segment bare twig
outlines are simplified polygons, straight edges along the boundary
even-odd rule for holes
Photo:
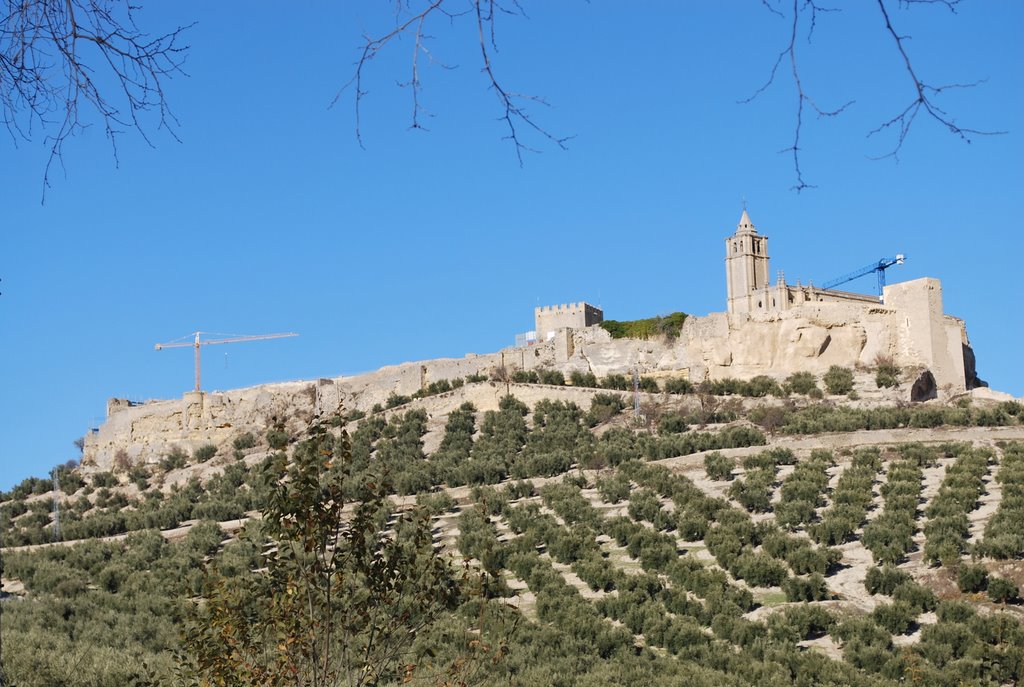
[[[421,104],[422,85],[419,57],[424,54],[432,62],[448,69],[452,67],[436,61],[426,47],[428,24],[435,19],[444,19],[452,23],[470,15],[475,19],[476,39],[480,49],[481,72],[487,77],[487,86],[497,97],[502,114],[498,119],[506,124],[508,134],[504,138],[512,142],[518,162],[523,164],[523,151],[539,152],[523,140],[522,128],[529,130],[564,150],[570,137],[558,137],[537,123],[525,107],[526,103],[548,104],[539,97],[509,91],[497,77],[492,60],[492,54],[498,51],[496,20],[502,14],[526,16],[518,0],[509,0],[505,5],[499,0],[464,0],[469,7],[451,10],[454,0],[430,0],[413,11],[409,9],[414,3],[403,0],[396,0],[395,9],[396,25],[391,31],[376,36],[366,35],[351,79],[339,89],[331,103],[333,107],[351,87],[354,91],[356,141],[364,148],[362,132],[362,102],[368,92],[364,87],[364,74],[370,62],[392,44],[407,35],[411,36],[414,44],[410,80],[398,85],[410,89],[412,97],[412,129],[424,129],[420,115],[430,115]]]
[[[803,84],[798,64],[796,48],[797,37],[802,28],[806,29],[808,43],[812,39],[820,13],[838,11],[818,4],[817,0],[792,0],[788,42],[776,57],[766,81],[749,97],[739,102],[750,103],[775,83],[781,66],[788,59],[791,79],[797,94],[793,143],[779,152],[792,154],[796,182],[792,188],[798,192],[814,186],[805,181],[801,165],[801,136],[803,131],[806,107],[812,109],[820,118],[837,116],[855,102],[851,101],[833,110],[827,110],[818,106]],[[897,157],[914,123],[922,113],[943,125],[947,130],[968,143],[974,135],[994,135],[1006,133],[1002,131],[984,131],[963,126],[937,104],[935,97],[947,90],[973,87],[983,82],[949,84],[934,86],[919,79],[907,52],[905,42],[910,37],[899,34],[894,28],[884,0],[875,0],[885,22],[886,30],[895,43],[903,64],[914,85],[915,98],[897,114],[868,133],[869,138],[890,129],[896,131],[896,144],[890,152],[880,157]],[[960,0],[897,0],[901,6],[909,7],[916,4],[941,5],[955,13]],[[782,16],[773,2],[762,0],[762,4],[771,11]]]
[[[182,44],[183,33],[192,25],[181,26],[168,33],[152,38],[137,27],[133,13],[136,8],[129,0],[7,0],[4,14],[0,18],[0,120],[14,140],[32,141],[40,130],[50,151],[43,178],[45,193],[54,164],[62,164],[65,142],[86,129],[94,115],[109,139],[117,163],[117,136],[134,128],[149,145],[154,145],[147,126],[148,112],[156,113],[156,128],[165,130],[175,137],[176,120],[165,97],[164,81],[181,72],[189,46]],[[110,78],[116,85],[112,91],[103,82]]]
[[[828,12],[836,10],[819,6],[812,0],[793,0],[791,21],[788,44],[778,55],[770,71],[768,79],[749,97],[739,103],[749,103],[758,97],[774,83],[780,66],[788,58],[790,71],[797,95],[797,99],[793,145],[778,151],[782,153],[792,153],[796,181],[792,189],[798,192],[815,187],[805,181],[800,164],[800,140],[804,122],[805,105],[810,107],[820,118],[837,116],[855,102],[851,100],[836,109],[828,110],[821,108],[805,89],[802,82],[797,60],[796,46],[800,28],[800,17],[802,12],[810,11],[810,25],[807,33],[809,41],[816,25],[818,12]],[[775,9],[765,3],[771,9]]]
[[[937,105],[933,98],[946,90],[971,88],[985,82],[984,80],[963,84],[958,83],[933,86],[921,80],[917,74],[903,43],[910,37],[898,34],[893,26],[889,13],[883,0],[877,0],[878,7],[885,21],[886,29],[893,39],[907,71],[914,85],[915,98],[900,112],[868,133],[868,138],[890,129],[896,130],[896,143],[892,151],[872,159],[897,158],[917,117],[922,112],[944,126],[948,131],[968,143],[972,142],[970,136],[981,135],[985,136],[1006,134],[1006,131],[985,131],[961,126],[945,111]],[[944,5],[954,12],[959,0],[899,0],[906,5],[916,3]]]

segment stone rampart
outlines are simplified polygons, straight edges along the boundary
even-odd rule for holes
[[[527,348],[510,348],[494,353],[387,366],[373,372],[330,379],[272,384],[216,393],[187,393],[180,399],[133,405],[113,399],[108,406],[108,419],[85,439],[84,463],[108,470],[120,450],[132,461],[157,461],[175,446],[191,451],[207,442],[226,447],[240,432],[262,433],[280,419],[295,431],[316,414],[334,412],[339,408],[368,411],[394,394],[411,395],[433,382],[477,375],[503,380],[515,370],[545,368],[560,369],[567,377],[574,371],[591,372],[600,377],[613,373],[687,376],[692,381],[767,375],[780,379],[800,370],[820,375],[832,365],[872,367],[877,356],[889,357],[904,370],[930,370],[941,397],[961,392],[974,384],[973,358],[963,322],[942,313],[941,286],[932,278],[891,285],[886,289],[885,305],[849,302],[809,302],[794,308],[769,312],[721,313],[687,318],[675,340],[614,339],[599,327],[563,331],[553,339]],[[482,384],[438,400],[437,412],[449,412],[457,398],[475,401],[483,410],[495,404],[506,386]],[[553,393],[540,388],[536,394]]]

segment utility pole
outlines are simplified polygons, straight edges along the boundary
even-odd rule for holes
[[[633,369],[633,395],[634,415],[634,419],[638,424],[641,418],[640,407],[640,380],[638,367]]]
[[[53,533],[54,541],[61,541],[60,508],[59,468],[54,468],[52,472],[53,494],[54,533]]]

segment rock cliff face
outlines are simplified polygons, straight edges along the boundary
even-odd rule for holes
[[[120,450],[133,462],[158,460],[176,445],[189,451],[209,442],[227,448],[234,437],[247,430],[260,435],[278,420],[296,430],[316,414],[332,413],[340,408],[368,411],[394,394],[411,395],[433,382],[477,375],[503,380],[513,370],[558,369],[568,376],[572,371],[591,372],[600,377],[613,373],[688,377],[692,381],[767,375],[780,379],[800,370],[821,375],[832,365],[871,367],[877,355],[888,356],[904,370],[930,371],[940,396],[962,392],[977,382],[964,322],[942,314],[941,289],[936,280],[923,279],[887,287],[885,305],[838,303],[809,303],[792,309],[768,313],[732,314],[720,313],[688,318],[676,340],[614,339],[600,327],[558,331],[553,339],[527,348],[510,348],[496,353],[400,364],[357,376],[265,385],[219,393],[188,393],[179,399],[134,405],[115,399],[109,402],[107,422],[86,437],[83,464],[94,469],[109,469]],[[431,413],[444,415],[464,400],[472,400],[482,411],[494,407],[507,385],[485,383],[423,401]],[[585,406],[590,392],[567,390],[557,392],[575,394]],[[516,387],[516,394],[530,396],[529,387]]]

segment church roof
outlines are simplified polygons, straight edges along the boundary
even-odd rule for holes
[[[756,233],[755,228],[750,219],[746,209],[744,209],[737,227],[737,234],[751,234]]]

